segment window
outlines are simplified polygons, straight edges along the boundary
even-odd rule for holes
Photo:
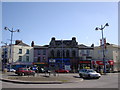
[[[23,61],[22,60],[22,56],[19,56],[19,62]]]
[[[38,55],[40,55],[41,51],[39,49],[38,51]]]
[[[62,54],[64,58],[65,56],[65,51],[63,49]]]
[[[74,49],[72,52],[72,56],[75,57],[76,55],[76,53]]]
[[[22,49],[19,49],[19,54],[22,54]]]
[[[69,50],[67,50],[66,53],[66,57],[70,57],[69,54]]]
[[[51,57],[54,57],[54,50],[52,50],[51,53]]]
[[[46,50],[43,50],[43,55],[46,55]]]
[[[29,62],[29,56],[26,56],[26,61]]]
[[[47,58],[43,57],[43,61],[45,61],[45,59]]]
[[[81,50],[81,54],[84,54],[86,52],[83,50]]]
[[[60,51],[58,49],[57,53],[57,57],[60,57]]]
[[[41,60],[40,56],[39,58],[38,56],[37,62],[40,62]]]
[[[29,49],[27,49],[26,52],[26,54],[29,54]]]

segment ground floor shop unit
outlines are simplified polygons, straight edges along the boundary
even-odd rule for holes
[[[104,60],[93,60],[92,63],[93,66],[92,66],[94,70],[96,70],[98,72],[103,72],[104,68],[105,65],[107,67],[105,68],[107,73],[108,72],[114,72],[114,67],[115,65],[113,60],[105,60],[105,64],[103,61]]]

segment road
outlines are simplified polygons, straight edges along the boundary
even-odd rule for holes
[[[2,88],[118,88],[118,74],[116,73],[109,73],[111,74],[103,75],[102,76],[100,79],[90,79],[77,82],[71,83],[56,84],[19,84],[7,82],[2,82]],[[74,75],[75,76],[78,76],[78,74],[74,74]],[[73,74],[68,74],[69,75],[73,76],[73,75]]]

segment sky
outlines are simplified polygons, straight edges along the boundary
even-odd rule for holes
[[[118,3],[116,2],[2,2],[2,41],[6,43],[10,44],[10,33],[9,31],[5,31],[4,28],[6,26],[10,29],[20,29],[20,32],[14,32],[13,39],[13,44],[15,40],[21,40],[25,43],[29,45],[30,45],[32,41],[34,41],[36,46],[37,45],[47,45],[49,44],[52,37],[56,37],[56,40],[70,40],[73,38],[71,37],[76,37],[78,44],[83,44],[89,46],[93,44],[97,45],[96,46],[100,45],[100,39],[102,35],[100,30],[96,31],[95,28],[97,27],[101,27],[101,25],[105,26],[105,22],[109,24],[109,26],[104,28],[104,38],[105,36],[107,42],[113,44],[118,44]]]

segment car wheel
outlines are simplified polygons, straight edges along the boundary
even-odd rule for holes
[[[97,79],[101,78],[99,77],[95,78]]]
[[[21,76],[25,76],[25,73],[21,73]]]
[[[90,74],[89,73],[88,78],[91,78]]]
[[[81,74],[78,75],[82,78],[84,76]]]

